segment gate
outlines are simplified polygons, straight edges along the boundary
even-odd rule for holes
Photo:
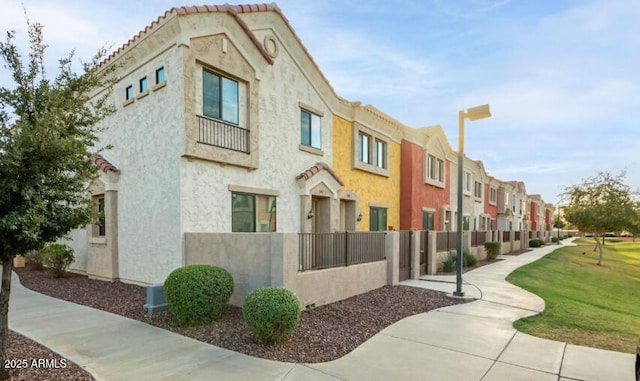
[[[427,262],[427,250],[429,243],[429,231],[425,230],[421,231],[420,244],[420,266],[419,275],[421,276],[426,274]]]
[[[406,280],[410,278],[411,268],[411,240],[413,235],[413,231],[400,231],[399,234],[399,281]]]

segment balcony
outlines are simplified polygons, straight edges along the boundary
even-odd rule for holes
[[[250,154],[250,149],[249,130],[220,120],[206,117],[200,115],[196,115],[198,123],[198,143],[222,148],[247,154]]]

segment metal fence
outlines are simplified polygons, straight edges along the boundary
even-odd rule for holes
[[[515,231],[514,234],[514,240],[517,241],[521,240],[521,232],[519,231]]]
[[[471,245],[472,247],[483,246],[486,241],[487,232],[485,231],[475,231],[471,232]]]
[[[197,115],[199,134],[198,142],[200,143],[245,153],[250,153],[249,140],[249,130],[244,128],[215,119],[209,118],[203,116]]]
[[[510,240],[510,231],[503,231],[502,243],[503,242],[509,242]]]
[[[335,232],[333,233],[299,233],[299,271],[315,270],[327,268],[347,266],[357,264],[385,260],[385,240],[386,232]]]
[[[456,236],[457,232],[453,231],[441,231],[437,232],[436,243],[436,251],[439,252],[452,250],[456,249]]]

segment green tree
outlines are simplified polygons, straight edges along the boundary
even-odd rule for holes
[[[97,142],[97,123],[114,110],[107,100],[115,80],[114,73],[115,67],[101,68],[99,64],[105,57],[106,49],[101,49],[91,61],[83,64],[83,72],[79,75],[72,70],[73,52],[59,61],[59,72],[52,82],[45,75],[44,55],[46,47],[43,41],[42,25],[27,21],[30,44],[28,58],[23,58],[14,42],[15,31],[9,31],[5,42],[0,42],[0,55],[4,61],[4,68],[10,72],[14,83],[12,88],[0,87],[0,260],[2,264],[2,280],[0,292],[0,345],[2,365],[6,358],[6,344],[8,329],[8,316],[13,258],[64,236],[73,228],[84,226],[96,217],[95,208],[88,196],[88,186],[97,175],[97,168],[90,160]],[[9,379],[9,373],[0,366],[0,379]]]
[[[568,201],[565,211],[565,219],[583,232],[593,232],[596,243],[595,249],[599,249],[598,266],[602,263],[603,256],[604,232],[618,231],[630,226],[634,213],[634,204],[629,186],[624,183],[625,175],[624,171],[617,175],[613,175],[608,172],[601,172],[594,176],[586,179],[580,184],[567,187],[564,194]],[[597,239],[602,236],[602,243]]]

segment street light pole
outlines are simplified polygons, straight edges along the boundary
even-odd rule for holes
[[[468,119],[472,121],[490,117],[491,116],[489,104],[469,108],[466,112],[463,110],[459,111],[458,130],[458,176],[457,214],[456,267],[456,291],[454,291],[453,296],[460,297],[464,296],[462,289],[463,252],[463,197],[463,183],[464,151],[464,120]]]
[[[458,171],[457,175],[458,180],[457,211],[458,211],[456,220],[457,226],[456,255],[456,290],[452,295],[460,297],[464,296],[462,289],[463,252],[462,246],[463,240],[463,174],[464,152],[464,120],[466,115],[464,111],[459,111],[458,130]]]

